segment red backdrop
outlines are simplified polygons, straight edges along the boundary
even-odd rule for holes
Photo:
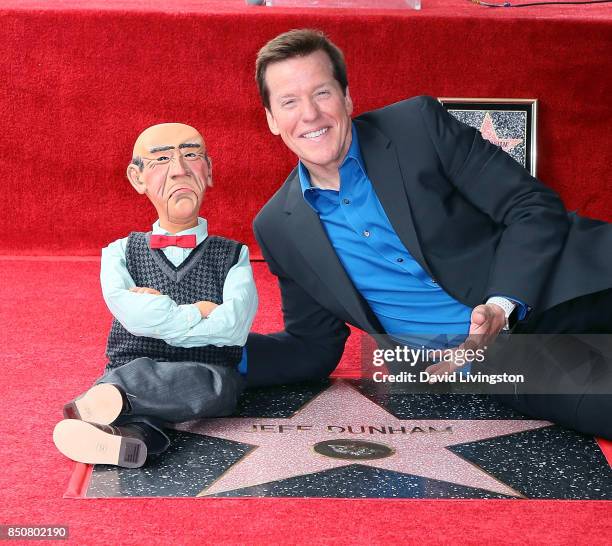
[[[612,14],[609,7],[490,10],[459,0],[425,2],[422,12],[295,11],[248,7],[240,0],[215,1],[144,2],[91,3],[83,10],[75,0],[61,2],[62,11],[42,7],[42,2],[12,0],[0,12],[0,44],[5,58],[0,65],[0,101],[4,153],[0,224],[2,254],[97,254],[102,246],[134,229],[146,229],[155,218],[152,207],[132,190],[124,176],[134,138],[145,126],[164,121],[179,121],[195,125],[204,133],[214,162],[215,184],[202,209],[211,222],[211,231],[253,244],[251,223],[255,213],[280,184],[296,161],[277,139],[269,133],[252,78],[255,53],[268,39],[290,28],[309,26],[324,29],[346,53],[351,91],[357,113],[414,95],[539,98],[539,177],[560,193],[568,207],[590,216],[612,221],[612,192],[608,178],[611,161],[609,130],[612,60],[610,53]]]

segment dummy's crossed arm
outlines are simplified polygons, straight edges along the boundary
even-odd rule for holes
[[[211,301],[204,300],[198,301],[193,304],[197,307],[203,319],[208,317],[214,309],[218,307],[218,305]],[[157,290],[149,287],[137,287],[135,286],[129,289],[129,291],[134,293],[141,294],[151,294],[157,296],[162,296],[163,294]]]
[[[133,335],[161,339],[170,345],[186,348],[205,345],[227,346],[244,345],[256,311],[258,300],[249,260],[248,248],[243,245],[238,261],[229,271],[223,287],[223,303],[217,306],[210,302],[197,302],[180,306],[167,295],[159,295],[153,290],[146,290],[132,291],[136,286],[126,267],[125,256],[126,239],[120,239],[103,249],[100,274],[103,297],[113,316]]]

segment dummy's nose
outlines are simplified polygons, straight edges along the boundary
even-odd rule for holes
[[[186,164],[186,160],[181,153],[175,153],[174,156],[170,162],[170,169],[169,176],[173,177],[180,176],[184,176],[189,175],[191,171],[189,169]]]

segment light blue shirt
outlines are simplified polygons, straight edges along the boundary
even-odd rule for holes
[[[225,346],[244,346],[258,306],[258,298],[249,258],[248,248],[243,245],[237,263],[229,270],[223,288],[223,303],[214,309],[207,318],[203,318],[198,308],[194,304],[178,305],[167,295],[138,294],[128,290],[136,286],[127,269],[125,255],[127,238],[122,238],[108,245],[102,252],[100,280],[104,299],[113,316],[133,335],[161,339],[172,346],[189,348],[206,345]],[[176,247],[168,247],[161,250],[175,266],[179,266],[193,250]],[[196,234],[196,244],[203,242],[208,236],[206,220],[199,218],[197,227],[182,231],[176,235]],[[152,227],[152,234],[172,235],[159,226],[159,220]]]

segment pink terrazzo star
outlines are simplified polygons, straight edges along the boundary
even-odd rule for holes
[[[343,381],[338,381],[306,404],[290,418],[221,418],[185,423],[177,427],[181,430],[252,445],[254,448],[199,495],[210,495],[354,464],[360,464],[486,490],[517,497],[519,493],[476,466],[450,451],[445,447],[550,426],[549,422],[530,420],[410,420],[398,419]],[[313,446],[321,441],[351,439],[382,444],[390,448],[391,456],[368,460],[350,460],[329,457],[315,452]]]
[[[486,112],[483,122],[480,129],[483,138],[500,147],[506,152],[508,152],[523,142],[523,139],[502,138],[498,136],[489,112]]]

